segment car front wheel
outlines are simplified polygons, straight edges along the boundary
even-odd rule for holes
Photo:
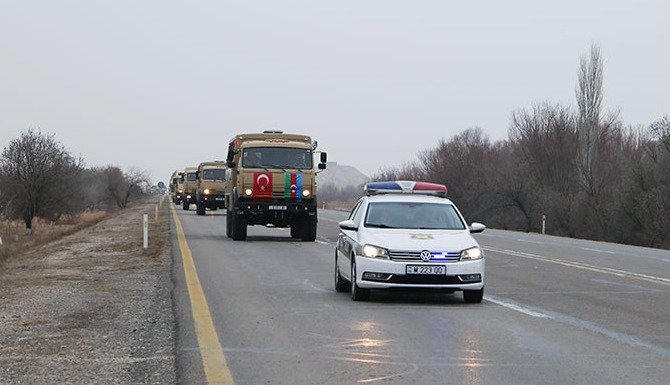
[[[352,256],[351,273],[351,296],[354,301],[363,301],[369,298],[369,289],[364,289],[359,287],[356,282],[356,267],[355,258],[356,257]]]
[[[335,275],[334,279],[335,283],[335,288],[336,292],[345,292],[349,290],[349,283],[341,276],[338,265],[337,250],[335,253]]]
[[[483,299],[483,294],[484,290],[483,288],[479,290],[464,290],[463,292],[464,302],[469,303],[481,303]]]

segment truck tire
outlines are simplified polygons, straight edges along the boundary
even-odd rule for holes
[[[233,214],[229,211],[231,210],[226,210],[226,236],[229,238],[231,238],[232,230],[231,232],[232,224],[232,216]]]
[[[311,242],[315,241],[317,232],[317,220],[306,219],[308,220],[303,221],[301,225],[302,233],[301,237],[302,241],[306,241]]]
[[[204,202],[197,202],[196,205],[196,214],[199,215],[205,215],[205,206]]]
[[[184,199],[182,202],[182,206],[183,210],[184,210],[188,211],[190,207],[190,205],[188,201],[189,200]]]
[[[246,218],[240,215],[234,214],[232,216],[232,229],[231,236],[233,240],[243,241],[246,240],[247,234],[247,227]]]
[[[291,238],[296,239],[302,238],[302,232],[303,234],[301,223],[296,221],[290,225],[290,232]]]

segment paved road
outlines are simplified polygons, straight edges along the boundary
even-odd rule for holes
[[[321,211],[317,243],[294,242],[286,230],[250,227],[248,242],[234,242],[225,237],[225,214],[208,211],[205,217],[177,210],[186,237],[230,373],[237,384],[668,384],[670,376],[670,254],[666,251],[513,232],[489,230],[476,237],[486,251],[487,270],[485,299],[482,304],[463,304],[461,294],[418,293],[375,293],[369,302],[353,302],[347,295],[333,291],[333,243],[337,236],[337,222],[347,215],[336,211]],[[180,381],[184,383],[202,383],[205,379],[178,247],[175,251],[175,303],[179,319],[178,361]]]

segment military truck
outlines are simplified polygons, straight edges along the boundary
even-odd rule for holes
[[[184,169],[184,173],[181,178],[180,178],[183,184],[183,191],[181,199],[182,203],[183,210],[189,210],[191,204],[196,203],[196,196],[195,194],[197,185],[197,181],[196,177],[197,167],[187,167]]]
[[[227,167],[225,162],[216,161],[218,162],[204,162],[199,165],[196,174],[197,183],[196,192],[196,211],[197,215],[205,215],[206,207],[214,211],[220,208],[225,208],[225,191],[226,171]]]
[[[183,170],[175,170],[172,174],[170,178],[169,185],[169,192],[172,202],[176,204],[181,204],[181,196],[179,184],[179,180],[182,173],[183,175]]]
[[[285,134],[281,131],[265,131],[261,133],[238,134],[229,142],[227,161],[230,177],[226,184],[226,196],[227,218],[226,235],[235,240],[245,240],[247,236],[247,226],[262,225],[269,227],[289,227],[291,237],[307,241],[315,241],[317,229],[317,186],[315,177],[317,172],[314,162],[314,156],[317,145],[308,135]],[[319,170],[325,169],[327,157],[326,152],[320,152]]]

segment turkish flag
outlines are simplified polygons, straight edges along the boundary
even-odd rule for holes
[[[252,194],[253,198],[268,199],[272,199],[273,173],[254,173],[254,180]]]

